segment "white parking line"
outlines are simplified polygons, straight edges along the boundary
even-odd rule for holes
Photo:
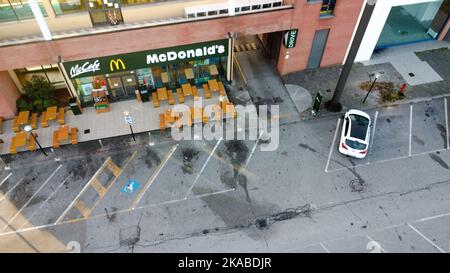
[[[9,173],[0,183],[0,188],[6,180],[13,174],[11,173]]]
[[[22,211],[26,208],[35,197],[45,186],[53,177],[62,166],[63,165],[59,165],[57,169],[55,169],[52,173],[44,182],[34,193],[28,200],[17,212],[12,218],[8,220],[8,222],[5,227],[1,230],[2,232],[5,231],[16,218],[16,217],[20,215]]]
[[[260,139],[264,132],[265,131],[261,131],[261,132],[258,137],[251,151],[251,152],[246,161],[244,167],[247,167],[248,164],[256,149],[258,143]]]
[[[130,208],[131,210],[135,209],[137,204],[138,204],[145,193],[153,183],[163,168],[171,157],[177,148],[178,148],[179,144],[175,144],[177,145],[174,145],[166,156],[164,160],[162,161],[158,167],[158,168],[152,175],[147,182],[143,189],[142,189],[134,200]]]
[[[0,202],[4,200],[18,185],[24,181],[24,177],[22,177],[13,187],[6,192],[0,200]]]
[[[328,173],[328,169],[332,154],[334,147],[334,146],[337,136],[341,120],[340,117],[337,121],[336,129],[335,132],[330,149],[327,162],[325,169],[325,173]]]
[[[409,151],[408,155],[411,156],[412,154],[412,124],[413,108],[413,104],[410,104],[410,120],[409,137]]]
[[[375,114],[373,125],[372,132],[371,140],[370,141],[370,145],[373,147],[375,133],[376,129],[378,114],[380,112],[376,111]]]
[[[369,162],[361,164],[356,164],[348,167],[344,167],[333,169],[326,172],[330,173],[347,170],[351,168],[353,169],[370,165],[377,164],[385,163],[393,161],[402,159],[418,157],[419,156],[426,155],[438,152],[443,152],[449,150],[445,148],[441,149],[439,149],[431,151],[424,152],[411,155],[407,155],[388,159],[381,160],[373,162]]]
[[[65,178],[58,186],[41,204],[36,210],[34,210],[32,214],[27,219],[28,223],[31,222],[31,220],[37,213],[53,196],[64,184],[70,177],[71,176],[69,176]],[[25,222],[18,228],[21,229],[27,224],[27,222]]]
[[[193,183],[188,190],[184,198],[186,200],[189,195],[194,187],[196,183],[202,174],[207,165],[215,151],[221,142],[223,138],[221,137],[217,142],[207,159],[203,165],[200,171],[197,175],[196,178]]]
[[[449,149],[450,149],[449,134],[449,130],[448,113],[448,107],[447,98],[444,98],[445,108],[445,114],[446,130],[446,148]]]
[[[328,253],[331,253],[324,245],[322,242],[318,244]]]
[[[434,247],[440,251],[441,253],[445,253],[445,251],[438,246],[423,234],[418,230],[410,224],[408,223],[407,225],[412,229],[424,239]]]

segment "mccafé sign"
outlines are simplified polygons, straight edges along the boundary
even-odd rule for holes
[[[223,57],[228,56],[229,51],[228,47],[229,39],[220,40],[200,43],[180,46],[153,50],[130,53],[126,54],[100,57],[98,58],[67,62],[63,63],[64,66],[71,79],[90,76],[106,74],[113,72],[138,69],[165,64],[175,63],[199,59],[204,59],[212,57]]]

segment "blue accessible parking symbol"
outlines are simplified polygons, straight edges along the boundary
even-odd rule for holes
[[[122,192],[129,194],[131,194],[135,192],[140,187],[140,183],[134,180],[129,180],[123,188],[122,187]]]

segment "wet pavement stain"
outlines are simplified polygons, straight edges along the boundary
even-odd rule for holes
[[[247,198],[242,191],[234,191],[226,194],[214,195],[201,197],[201,199],[213,213],[222,219],[226,227],[208,229],[209,233],[233,229],[243,229],[248,237],[254,240],[263,240],[257,229],[251,229],[255,226],[255,220],[260,218],[264,219],[264,217],[258,217],[258,215],[274,215],[279,209],[277,205],[273,204],[254,202],[251,204],[246,200]],[[210,191],[209,189],[203,189],[197,186],[194,190],[195,194]]]
[[[232,140],[224,142],[227,149],[226,152],[230,157],[232,163],[240,166],[244,163],[248,156],[249,150],[247,146],[245,145],[243,141],[239,140]]]
[[[412,138],[414,141],[415,142],[423,146],[425,145],[425,141],[418,137],[419,136],[413,135]]]
[[[105,208],[106,217],[110,223],[113,223],[116,219],[117,214],[116,213],[118,209],[117,207],[112,207],[111,210],[111,214],[109,214],[109,212],[107,208]]]
[[[436,124],[437,128],[440,132],[441,137],[442,137],[444,143],[444,147],[445,146],[447,142],[446,129],[444,125],[440,124]]]
[[[430,158],[434,161],[436,162],[442,167],[448,170],[449,169],[450,169],[449,165],[439,156],[435,154],[429,154]]]
[[[318,151],[306,144],[301,143],[299,144],[298,145],[298,146],[306,150],[308,150],[314,153],[318,153],[316,152]]]
[[[257,228],[262,229],[268,228],[271,225],[275,223],[280,221],[284,221],[293,219],[297,217],[306,217],[311,218],[313,213],[315,209],[315,207],[310,204],[307,204],[293,209],[291,208],[284,211],[273,214],[268,217],[264,218],[260,218],[256,219],[255,224]]]

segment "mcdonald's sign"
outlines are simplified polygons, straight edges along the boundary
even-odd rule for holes
[[[112,72],[114,71],[114,66],[115,68],[115,70],[125,70],[126,68],[124,62],[120,58],[118,59],[111,59],[109,65],[111,73]],[[121,67],[121,69],[118,68]]]

